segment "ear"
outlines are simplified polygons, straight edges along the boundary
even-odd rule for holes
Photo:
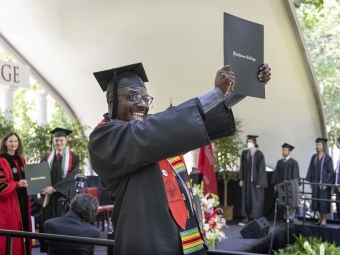
[[[107,102],[109,106],[112,106],[113,104],[113,97],[111,94],[108,98],[107,96]]]

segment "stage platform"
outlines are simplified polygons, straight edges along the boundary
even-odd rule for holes
[[[229,228],[224,229],[227,238],[222,240],[218,245],[217,249],[215,250],[224,251],[240,251],[247,246],[251,245],[255,241],[260,240],[258,239],[245,239],[241,236],[240,232],[242,228],[243,227],[237,224],[243,220],[241,219],[236,219],[227,223]],[[97,246],[96,245],[95,251],[95,255],[107,255],[107,247]],[[40,255],[44,254],[46,255],[46,253],[40,253],[39,249],[41,248],[37,247],[33,249],[32,255]],[[107,232],[101,232],[101,238],[106,239],[107,239]],[[271,225],[270,230],[271,233],[274,230],[272,221],[269,221]],[[276,225],[275,230],[279,227],[285,225],[282,223],[280,223]]]
[[[273,237],[272,250],[285,247],[287,240],[286,223],[282,222],[276,222],[274,227],[274,222],[269,220],[270,225],[269,234],[261,239],[247,239],[243,238],[240,232],[243,227],[237,224],[243,219],[237,219],[227,222],[229,228],[226,228],[225,231],[227,238],[222,240],[218,245],[218,247],[209,254],[226,254],[269,254],[272,235]],[[340,245],[340,221],[328,221],[326,227],[322,227],[315,225],[316,220],[306,219],[304,226],[302,219],[298,219],[293,222],[295,223],[290,223],[290,242],[294,241],[293,235],[298,235],[301,233],[307,236],[311,236],[321,237],[325,240],[336,243]],[[94,255],[107,255],[107,247],[96,246]],[[39,247],[33,249],[32,255],[41,255],[46,253],[39,253]],[[107,239],[107,232],[101,232],[101,238]]]

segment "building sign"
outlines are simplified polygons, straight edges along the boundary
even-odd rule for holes
[[[30,87],[29,80],[29,66],[11,62],[8,62],[0,61],[0,85],[6,85],[18,87],[23,87],[28,88]]]

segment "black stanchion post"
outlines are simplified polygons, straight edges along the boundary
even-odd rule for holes
[[[6,255],[11,255],[12,253],[12,236],[8,235],[6,237]]]
[[[289,226],[290,228],[289,223],[290,223],[289,214],[290,216],[289,211],[289,206],[286,206],[286,224],[287,232],[286,230],[287,234],[287,244],[288,246],[290,242],[289,237]]]
[[[192,167],[192,170],[190,174],[190,179],[191,179],[193,184],[195,184],[200,185],[202,181],[202,174],[196,167]]]

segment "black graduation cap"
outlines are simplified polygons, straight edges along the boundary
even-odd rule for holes
[[[247,135],[246,144],[248,140],[250,139],[254,141],[255,141],[256,144],[256,138],[259,136],[255,135]]]
[[[49,132],[54,135],[52,136],[54,137],[66,137],[73,132],[73,131],[57,127],[58,128],[56,128],[53,130]]]
[[[259,136],[255,135],[247,135],[247,140],[251,139],[252,140],[256,141],[256,138]]]
[[[325,144],[327,143],[328,139],[324,138],[317,138],[315,141],[316,143],[320,143]]]
[[[291,151],[292,151],[295,147],[286,143],[285,142],[282,146],[282,148],[288,148],[290,152]]]
[[[134,64],[128,65],[107,70],[97,72],[93,73],[96,79],[103,91],[103,92],[107,91],[106,97],[113,95],[113,104],[112,117],[113,119],[117,117],[117,108],[118,104],[117,99],[117,94],[116,92],[118,87],[145,87],[144,82],[149,82],[144,69],[142,63],[136,63]]]
[[[103,92],[107,91],[107,96],[114,92],[119,87],[145,87],[144,82],[149,82],[144,69],[142,63],[136,63],[134,64],[128,65],[97,72],[93,73],[96,79],[103,91]]]

